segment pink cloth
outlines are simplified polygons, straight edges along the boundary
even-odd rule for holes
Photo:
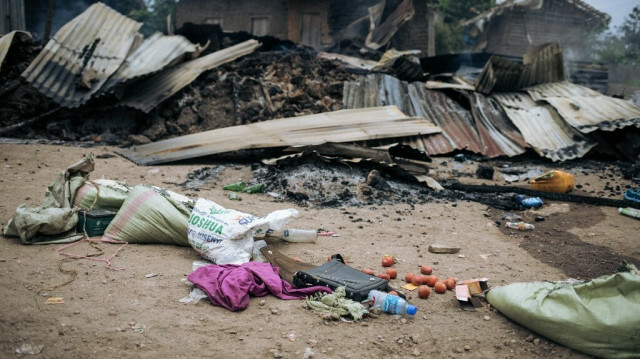
[[[249,262],[241,265],[211,265],[199,268],[187,276],[188,280],[207,293],[212,304],[224,307],[231,311],[237,311],[245,309],[249,304],[250,295],[255,296],[264,296],[270,293],[281,299],[300,299],[313,294],[319,291],[331,293],[331,289],[323,286],[318,286],[302,288],[295,288],[289,283],[279,277],[279,267],[274,267],[269,263]]]

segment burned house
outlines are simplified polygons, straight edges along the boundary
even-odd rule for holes
[[[91,5],[98,2],[98,0],[59,0],[55,1],[45,0],[2,0],[0,3],[0,34],[5,34],[15,30],[24,30],[28,31],[37,38],[41,37],[47,33],[55,33],[58,29],[78,15],[85,11]],[[102,0],[102,2],[119,12],[126,15],[133,10],[144,8],[144,0],[131,0],[127,1],[109,0]]]
[[[437,7],[433,0],[394,0],[376,1],[372,0],[316,1],[300,0],[278,1],[269,3],[247,0],[234,1],[222,0],[215,1],[193,0],[183,0],[178,3],[176,19],[178,28],[187,23],[202,24],[218,24],[227,32],[245,31],[257,36],[267,35],[289,40],[319,49],[328,47],[342,40],[352,40],[375,50],[391,47],[401,50],[420,50],[425,54],[433,53],[435,48],[434,37],[435,33],[434,29]]]
[[[586,55],[583,43],[586,34],[596,29],[607,26],[610,19],[609,15],[599,11],[580,0],[509,0],[463,23],[469,31],[469,38],[475,45],[475,50],[496,54],[518,56],[532,48],[548,42],[559,41],[566,58],[574,60],[584,59]]]
[[[316,1],[301,0],[295,1],[276,1],[270,2],[246,0],[231,1],[227,0],[212,1],[194,0],[183,0],[178,3],[176,16],[177,28],[187,23],[202,24],[219,24],[225,31],[234,32],[246,31],[256,36],[263,36],[267,35],[300,43],[316,48],[320,48],[331,44],[327,19],[329,10],[330,1],[326,0]]]

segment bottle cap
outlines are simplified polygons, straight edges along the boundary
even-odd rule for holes
[[[417,311],[417,307],[412,305],[408,305],[407,308],[407,314],[411,315],[415,315]]]

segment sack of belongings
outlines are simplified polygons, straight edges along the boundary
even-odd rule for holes
[[[558,343],[589,355],[606,358],[637,358],[640,348],[640,274],[635,266],[623,262],[618,273],[602,276],[584,283],[550,282],[517,283],[491,289],[486,295],[487,301],[504,315],[523,326]]]
[[[166,244],[188,246],[187,233],[188,219],[194,204],[193,200],[172,191],[152,186],[138,185],[131,190],[115,217],[106,229],[103,238],[108,240],[141,244]]]
[[[254,245],[253,237],[256,231],[271,229],[278,230],[282,228],[292,219],[298,216],[298,211],[291,209],[275,211],[263,217],[258,217],[231,209],[227,209],[212,201],[201,198],[197,202],[189,219],[188,232],[188,240],[192,247],[206,259],[220,265],[225,264],[242,264],[250,260]]]
[[[116,212],[121,208],[129,193],[130,187],[125,184],[116,181],[105,179],[100,179],[96,180],[87,180],[76,192],[73,201],[73,206],[77,207],[84,210],[97,209],[101,209]]]
[[[94,168],[94,156],[90,154],[60,173],[52,184],[47,187],[44,199],[40,206],[33,208],[27,207],[23,204],[18,207],[14,215],[3,229],[3,235],[8,236],[20,237],[21,243],[26,244],[53,243],[69,243],[82,238],[83,234],[77,234],[75,229],[78,221],[77,210],[72,207],[73,198],[77,190],[84,185]]]

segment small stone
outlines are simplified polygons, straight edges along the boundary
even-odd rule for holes
[[[540,340],[541,339],[537,338],[533,340],[533,344],[535,345],[539,345],[540,344]]]
[[[106,284],[107,282],[106,278],[105,280],[104,278],[102,281],[102,284]]]
[[[534,336],[533,335],[529,335],[525,340],[527,342],[532,342],[534,340]]]
[[[486,315],[482,318],[486,321],[489,321],[491,319],[490,316]]]
[[[275,314],[274,315],[278,314],[278,310],[276,308],[272,308],[271,310],[271,314]]]
[[[402,318],[401,321],[402,324],[406,324],[407,323],[407,319],[406,318]]]
[[[412,355],[416,357],[418,357],[422,354],[421,353],[417,348],[413,351]]]
[[[266,304],[266,300],[262,299],[263,300],[260,300],[259,304],[260,306],[264,306]]]
[[[306,347],[303,355],[303,359],[308,359],[313,358],[314,354],[314,353],[311,347]]]
[[[455,350],[456,353],[463,353],[463,349],[459,347],[458,346]]]
[[[471,349],[472,348],[468,345],[465,345],[464,348],[465,351],[470,351]]]
[[[405,341],[401,338],[400,337],[397,341],[398,344],[403,344],[404,342]]]
[[[310,345],[310,347],[315,347],[317,345],[318,341],[314,339],[309,339],[307,342],[308,345]]]

